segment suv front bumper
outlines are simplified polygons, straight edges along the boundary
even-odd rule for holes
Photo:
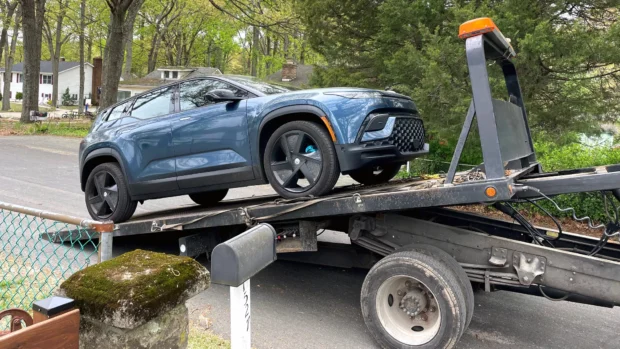
[[[429,151],[429,145],[424,143],[425,133],[422,120],[416,117],[399,115],[389,116],[395,119],[390,122],[386,122],[383,130],[366,132],[371,122],[366,123],[363,127],[365,132],[361,132],[354,144],[336,145],[336,151],[338,156],[341,172],[345,174],[364,167],[395,163],[404,163],[417,157],[427,154]],[[380,135],[379,138],[369,139],[368,134]]]

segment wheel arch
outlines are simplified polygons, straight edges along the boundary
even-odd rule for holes
[[[85,187],[88,177],[94,168],[99,165],[104,163],[113,162],[117,163],[121,168],[123,175],[127,178],[124,164],[121,160],[120,154],[115,150],[111,148],[101,148],[92,151],[88,153],[84,159],[80,175],[81,190],[85,192]]]
[[[328,119],[325,112],[317,107],[309,105],[295,105],[281,108],[272,111],[265,116],[261,122],[258,132],[258,157],[260,165],[260,173],[263,179],[267,179],[263,163],[266,145],[271,134],[279,127],[289,122],[296,121],[309,121],[320,125],[326,129],[330,134],[335,145],[338,139],[332,127],[332,123]]]

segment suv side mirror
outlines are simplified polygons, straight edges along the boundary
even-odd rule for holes
[[[217,103],[218,102],[234,102],[239,101],[244,99],[244,97],[236,96],[232,91],[225,89],[214,89],[206,94],[205,99],[209,101]]]

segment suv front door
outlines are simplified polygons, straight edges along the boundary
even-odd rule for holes
[[[177,109],[179,110],[172,124],[172,136],[176,162],[177,183],[181,189],[186,188],[204,187],[213,185],[250,180],[254,179],[251,161],[246,112],[246,101],[226,102],[215,103],[208,100],[205,95],[210,91],[216,89],[227,89],[239,96],[248,95],[246,92],[220,80],[207,78],[186,81],[179,84]]]
[[[173,116],[174,106],[172,99],[176,86],[166,86],[135,98],[131,111],[124,116],[119,130],[123,142],[121,150],[125,157],[132,175],[129,179],[130,190],[133,195],[143,195],[178,190],[174,154],[172,149],[171,120]]]

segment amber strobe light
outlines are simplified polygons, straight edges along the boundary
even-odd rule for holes
[[[468,21],[460,25],[459,30],[459,39],[466,39],[480,35],[483,35],[500,49],[504,51],[503,53],[507,58],[516,55],[516,53],[511,45],[509,40],[505,38],[497,26],[490,18],[485,17],[483,18],[479,18]]]
[[[483,18],[479,18],[468,21],[460,25],[459,30],[459,39],[465,39],[471,37],[491,32],[498,29],[494,22],[488,16]]]

